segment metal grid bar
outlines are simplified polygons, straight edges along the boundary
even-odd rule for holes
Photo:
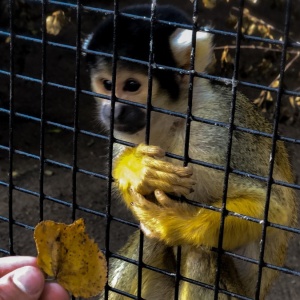
[[[267,183],[267,187],[266,200],[264,211],[264,216],[262,225],[262,234],[258,269],[258,273],[256,289],[255,298],[258,300],[260,296],[260,292],[262,277],[263,267],[265,267],[264,255],[265,251],[266,238],[268,223],[268,219],[269,209],[271,198],[271,191],[273,183],[273,173],[275,161],[275,157],[276,149],[278,127],[279,123],[280,109],[283,85],[283,81],[285,70],[286,59],[288,43],[289,43],[289,29],[291,13],[291,0],[286,0],[284,32],[280,68],[279,84],[277,92],[276,107],[274,118],[273,126],[272,139],[272,147],[270,156],[269,171]]]
[[[110,118],[110,123],[109,141],[108,162],[108,170],[107,193],[106,218],[106,237],[105,241],[106,253],[105,251],[107,263],[109,263],[111,255],[110,248],[110,235],[112,215],[111,213],[112,195],[112,187],[113,179],[112,175],[113,165],[113,152],[114,134],[113,136],[114,128],[114,118]],[[117,62],[118,58],[117,51],[117,32],[118,28],[119,6],[119,1],[114,0],[114,18],[113,22],[114,26],[113,31],[113,42],[112,65],[112,78],[111,101],[111,106],[110,113],[113,117],[115,113],[116,93],[115,94],[116,89]],[[105,299],[108,299],[109,291],[110,289],[108,283],[105,288]],[[108,277],[110,272],[108,268]]]
[[[10,111],[9,120],[9,167],[8,190],[9,215],[8,225],[9,227],[9,250],[10,256],[14,254],[13,226],[14,221],[13,218],[13,162],[14,150],[13,152],[14,146],[14,115],[15,111],[14,104],[14,90],[15,86],[14,69],[15,71],[14,44],[14,0],[9,1],[10,18],[10,22],[9,26],[10,30],[10,66],[9,64],[10,71],[9,94],[9,107]]]
[[[272,87],[240,80],[236,80],[233,84],[248,87],[260,90],[272,92],[277,92],[277,88]],[[195,76],[226,84],[232,84],[232,79],[203,73],[194,72]],[[157,63],[156,68],[160,69],[169,70],[174,72],[178,72],[189,75],[190,71],[182,69],[166,66]],[[75,91],[74,87],[60,84],[53,82],[46,82],[47,85],[71,91]],[[72,51],[76,51],[76,47],[58,43],[48,42],[46,43],[54,47],[58,47],[63,49],[67,49]],[[37,78],[27,76],[15,73],[15,77],[21,79],[41,84],[41,80]],[[118,59],[143,65],[147,65],[149,63],[140,60],[129,58],[130,57],[119,56]],[[103,52],[87,50],[82,50],[83,53],[88,53],[97,55],[101,55],[107,57],[112,57],[112,54],[107,53]],[[282,92],[283,95],[298,96],[300,95],[300,91],[295,91],[283,89]],[[38,39],[32,39],[28,37],[19,35],[15,35],[15,38],[23,39],[31,42],[36,42],[40,43],[42,41]],[[84,94],[96,96],[100,96],[100,95],[90,91],[86,90],[80,90],[80,92]],[[6,70],[0,70],[0,74],[10,76],[10,72]],[[9,34],[1,34],[4,33],[0,31],[0,35],[9,37]],[[211,30],[207,30],[207,32],[214,32]],[[103,98],[107,97],[104,94],[102,97]],[[300,48],[299,44],[296,45]]]
[[[193,92],[195,72],[195,65],[196,43],[196,36],[198,29],[197,18],[198,12],[198,1],[194,1],[193,6],[193,13],[192,36],[191,47],[189,73],[189,86],[187,104],[187,111],[185,115],[186,122],[185,127],[185,138],[184,145],[183,162],[183,166],[187,166],[190,161],[189,152],[190,133],[191,127],[191,123],[193,118],[192,114]],[[175,287],[174,300],[179,299],[179,293],[180,281],[184,279],[181,273],[181,262],[182,250],[181,246],[178,246],[177,249],[176,266]]]
[[[78,111],[80,92],[80,67],[81,45],[81,1],[77,0],[76,11],[76,22],[77,26],[76,31],[76,42],[75,73],[75,81],[74,85],[75,89],[74,96],[74,106],[73,117],[74,121],[73,130],[73,150],[72,157],[73,155],[72,162],[72,219],[74,220],[76,219],[77,197],[77,178],[78,168],[77,164],[78,148],[78,136],[79,132],[78,125],[78,119],[79,109]]]
[[[232,79],[232,97],[228,133],[228,139],[224,177],[223,195],[222,202],[221,214],[220,227],[220,231],[218,243],[218,250],[217,267],[215,284],[214,291],[214,299],[217,300],[219,293],[220,289],[219,284],[221,276],[221,270],[222,266],[221,261],[222,257],[222,253],[223,237],[225,225],[225,218],[227,214],[226,206],[229,180],[229,177],[231,169],[230,163],[231,161],[231,154],[233,139],[234,125],[236,105],[237,91],[237,85],[234,85],[238,78],[239,63],[240,55],[241,37],[243,17],[244,4],[244,0],[239,0],[239,12],[237,26],[237,31],[235,44],[236,48],[234,62],[234,67]]]
[[[46,86],[45,82],[46,82],[47,63],[46,59],[47,51],[47,47],[46,43],[47,39],[46,30],[46,20],[47,2],[43,0],[41,4],[42,6],[41,12],[42,16],[42,51],[41,74],[41,101],[40,99],[41,104],[40,127],[40,152],[39,161],[40,165],[39,174],[39,186],[40,184],[39,191],[39,212],[40,220],[43,220],[44,212],[44,175],[45,143],[45,100]]]
[[[151,13],[149,23],[150,21],[150,32],[149,47],[148,70],[148,92],[146,106],[146,120],[145,143],[149,144],[150,140],[151,121],[152,103],[152,92],[153,74],[153,70],[152,66],[154,62],[154,50],[156,46],[154,43],[154,25],[157,20],[156,17],[156,4],[157,6],[156,0],[151,0]],[[144,235],[142,231],[140,231],[139,238],[139,243],[138,266],[138,271],[137,294],[137,299],[142,299],[142,289],[143,271],[144,265],[143,261],[144,243]]]

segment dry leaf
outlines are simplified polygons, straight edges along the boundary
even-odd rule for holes
[[[298,109],[298,105],[300,108],[300,98],[299,96],[295,97],[297,96],[290,96],[289,98],[289,102],[293,109]]]
[[[58,35],[64,26],[68,21],[68,20],[65,15],[65,13],[61,10],[60,10],[53,12],[52,15],[47,17],[46,20],[46,25],[47,33],[50,34],[54,35]]]
[[[233,60],[229,52],[229,50],[228,46],[225,46],[223,51],[222,54],[221,59],[221,63],[224,64],[233,63]]]
[[[211,9],[215,7],[216,5],[217,0],[202,0],[202,1],[204,5],[204,7]]]
[[[37,261],[40,268],[48,275],[52,277],[67,290],[76,297],[83,297],[87,298],[99,294],[103,289],[107,280],[107,266],[105,258],[95,242],[85,233],[85,228],[83,219],[79,219],[70,225],[55,222],[50,220],[40,222],[35,228],[34,233],[34,237],[38,253]]]
[[[49,176],[53,176],[54,172],[51,170],[45,170],[44,173],[44,175]]]
[[[221,65],[221,69],[224,75],[226,74],[230,74],[233,69],[234,61],[232,57],[229,52],[229,47],[227,46],[225,46],[220,59]]]

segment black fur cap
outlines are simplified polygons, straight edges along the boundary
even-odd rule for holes
[[[128,57],[148,62],[149,58],[150,30],[151,25],[149,20],[134,19],[121,15],[118,17],[117,34],[117,55]],[[169,45],[169,36],[177,29],[173,26],[169,26],[164,24],[154,23],[153,32],[154,62],[160,64],[176,68],[176,64]],[[113,53],[113,32],[114,28],[113,21],[114,16],[110,15],[103,21],[99,25],[91,36],[86,46],[87,50],[99,51],[109,53]],[[163,5],[156,8],[156,19],[186,24],[191,24],[189,18],[181,11],[169,5]],[[179,88],[175,78],[175,74],[169,71],[155,70],[153,74],[159,81],[161,88],[167,90],[171,97],[177,99],[179,92]],[[121,12],[150,18],[151,14],[151,5],[136,5],[125,8]],[[98,59],[96,55],[87,54],[87,62],[91,68],[96,68]],[[147,72],[147,66],[143,69]]]

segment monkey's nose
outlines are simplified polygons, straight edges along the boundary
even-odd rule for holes
[[[145,127],[146,121],[145,122],[146,116],[145,112],[141,109],[137,107],[124,104],[120,103],[116,103],[115,108],[114,115],[115,129],[121,131],[127,132],[129,133],[133,133],[137,132]]]
[[[114,118],[116,123],[120,122],[121,123],[126,122],[126,114],[129,114],[130,112],[130,108],[126,105],[118,103],[115,105]]]
[[[114,117],[115,123],[121,123],[125,121],[126,121],[126,114],[130,113],[129,112],[129,108],[126,108],[126,106],[122,104],[116,103],[115,106],[114,113]],[[111,111],[111,106],[109,105],[104,105],[102,109],[102,114],[104,118],[108,120],[110,119]]]

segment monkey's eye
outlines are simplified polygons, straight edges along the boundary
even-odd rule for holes
[[[134,92],[138,91],[141,85],[139,82],[133,79],[127,79],[125,83],[123,89],[125,91]]]
[[[111,91],[112,89],[112,81],[108,80],[104,80],[103,83],[104,88],[108,91]]]

